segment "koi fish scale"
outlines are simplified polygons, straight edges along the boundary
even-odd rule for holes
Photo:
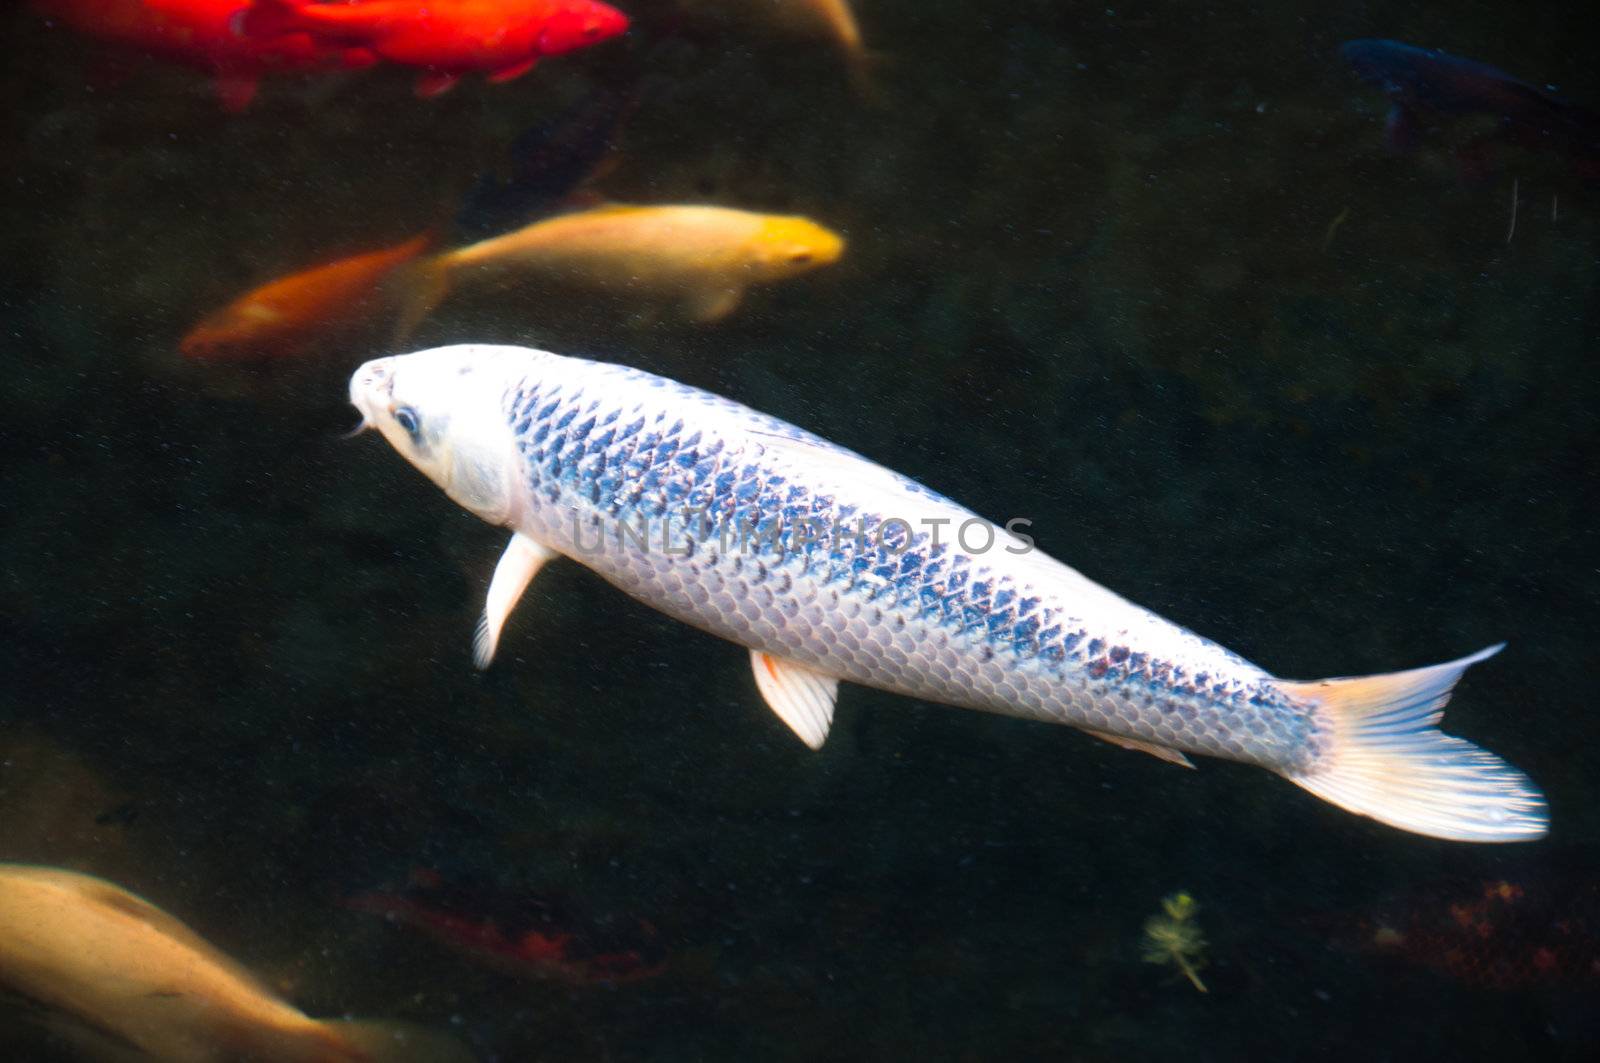
[[[900,476],[887,499],[806,485],[803,472],[757,441],[697,428],[696,407],[744,418],[762,434],[858,462],[863,460],[816,437],[688,388],[625,370],[594,386],[514,389],[503,400],[525,469],[536,539],[583,562],[638,599],[714,634],[851,680],[919,697],[1135,736],[1176,748],[1274,764],[1307,747],[1310,713],[1259,683],[1229,677],[1221,669],[1250,668],[1232,655],[1214,661],[1215,675],[1123,646],[1116,625],[1094,626],[1055,588],[1004,571],[1026,553],[1005,553],[998,534],[980,555],[950,541],[973,513]],[[917,528],[925,520],[940,521],[944,542]],[[805,521],[814,535],[795,534]]]

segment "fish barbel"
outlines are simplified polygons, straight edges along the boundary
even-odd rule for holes
[[[1406,830],[1449,839],[1491,842],[1536,839],[1547,828],[1543,798],[1527,777],[1498,758],[1436,727],[1461,672],[1500,649],[1498,645],[1452,662],[1391,674],[1303,682],[1279,679],[1222,647],[1135,605],[922,485],[805,431],[721,397],[638,370],[517,347],[465,344],[368,361],[351,377],[350,396],[364,420],[464,508],[515,533],[494,574],[475,642],[476,663],[487,666],[511,608],[546,560],[571,556],[632,596],[680,620],[749,648],[758,689],[778,716],[814,749],[827,736],[841,679],[937,702],[1074,726],[1107,740],[1182,764],[1194,753],[1263,765],[1336,805]]]

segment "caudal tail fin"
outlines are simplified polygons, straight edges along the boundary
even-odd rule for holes
[[[449,295],[451,262],[448,253],[442,253],[407,264],[397,276],[397,283],[400,290],[393,339],[395,345],[403,345],[422,322]]]
[[[1547,828],[1546,804],[1540,792],[1525,775],[1489,752],[1440,731],[1438,725],[1453,687],[1467,667],[1499,652],[1503,643],[1451,662],[1397,673],[1302,682],[1279,680],[1279,686],[1296,700],[1318,704],[1331,724],[1331,747],[1303,773],[1284,772],[1285,777],[1321,798],[1343,808],[1405,830],[1446,839],[1481,842],[1529,841],[1543,836]]]

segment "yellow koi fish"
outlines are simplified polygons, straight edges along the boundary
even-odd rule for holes
[[[0,988],[38,1005],[42,1021],[73,1044],[76,1058],[201,1063],[248,1059],[262,1063],[389,1063],[400,1060],[460,1063],[472,1057],[451,1039],[428,1031],[312,1019],[283,1000],[173,916],[107,881],[67,870],[20,864],[0,864]]]
[[[450,289],[469,282],[504,282],[514,279],[536,278],[561,285],[638,296],[649,302],[675,304],[691,321],[718,321],[734,310],[750,286],[782,280],[837,261],[846,246],[843,237],[805,217],[770,215],[706,205],[631,206],[609,205],[538,221],[519,230],[441,254],[422,269],[420,287],[402,331],[406,331],[442,300]]]

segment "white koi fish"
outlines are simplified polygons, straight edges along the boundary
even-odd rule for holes
[[[1495,842],[1536,839],[1547,829],[1543,798],[1527,777],[1491,754],[1437,729],[1444,704],[1464,669],[1498,651],[1498,645],[1449,663],[1385,675],[1305,681],[1283,680],[1098,585],[924,486],[784,422],[717,396],[638,370],[522,348],[468,344],[370,361],[353,373],[349,395],[365,421],[464,508],[515,533],[493,576],[475,646],[477,664],[487,666],[510,610],[544,562],[561,554],[573,558],[636,598],[676,618],[749,648],[758,689],[775,713],[811,747],[820,748],[828,732],[841,679],[946,704],[1075,726],[1105,740],[1184,765],[1191,752],[1262,765],[1336,805],[1406,830],[1448,839]]]

